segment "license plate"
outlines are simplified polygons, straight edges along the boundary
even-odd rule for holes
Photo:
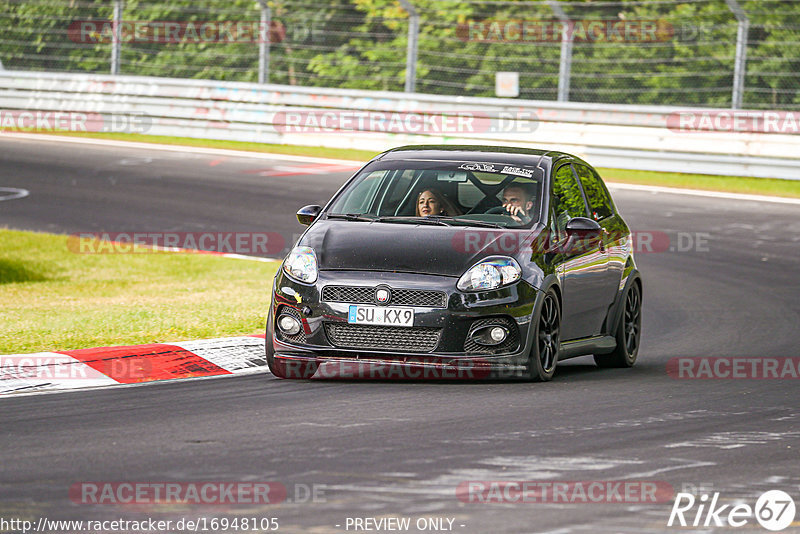
[[[381,325],[392,326],[412,327],[414,322],[414,310],[410,308],[386,307],[365,306],[349,305],[348,323],[353,324]]]

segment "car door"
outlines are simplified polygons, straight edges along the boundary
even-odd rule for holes
[[[589,217],[588,206],[575,170],[569,163],[556,168],[551,181],[551,210],[552,224],[551,231],[555,237],[557,269],[562,291],[562,340],[566,341],[590,337],[600,333],[608,307],[606,291],[609,277],[606,253],[602,239],[586,240],[577,243],[570,243],[566,234],[566,224],[573,217]]]
[[[599,223],[603,229],[602,239],[604,251],[607,258],[607,267],[602,299],[606,304],[606,309],[610,309],[618,293],[627,259],[627,243],[628,229],[616,212],[607,190],[601,179],[594,169],[586,165],[574,164],[576,170],[589,207],[590,217]]]

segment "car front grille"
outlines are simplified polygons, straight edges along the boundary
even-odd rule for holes
[[[438,344],[442,328],[428,327],[401,327],[345,324],[341,323],[325,323],[325,331],[331,345],[341,348],[392,350],[408,352],[432,352]]]
[[[371,304],[374,303],[375,288],[371,287],[335,286],[324,286],[322,293],[322,301],[335,302]]]
[[[391,305],[402,306],[440,307],[446,308],[446,296],[445,292],[426,290],[398,289],[392,291]]]
[[[382,305],[430,307],[439,308],[447,308],[446,293],[442,291],[415,289],[397,289],[391,288],[391,301]],[[322,293],[322,301],[358,304],[375,304],[375,287],[349,286],[324,286]]]

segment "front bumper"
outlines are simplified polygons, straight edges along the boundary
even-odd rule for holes
[[[457,278],[404,273],[347,271],[321,271],[317,282],[311,285],[295,282],[279,270],[275,280],[266,336],[267,359],[277,375],[293,378],[467,379],[524,377],[531,346],[529,330],[539,292],[525,281],[496,290],[472,293],[459,292],[456,288]],[[323,287],[335,285],[360,288],[384,286],[394,289],[440,291],[445,297],[441,307],[421,306],[403,306],[414,308],[414,328],[396,327],[406,340],[413,332],[438,332],[438,337],[430,347],[408,346],[378,347],[365,343],[357,347],[343,345],[342,340],[332,336],[332,329],[347,325],[350,303],[322,300]],[[496,347],[479,347],[469,341],[472,330],[488,321],[499,321],[508,326],[515,339]],[[276,333],[275,320],[282,313],[290,313],[302,321],[303,331],[295,337]],[[372,331],[373,340],[382,338],[379,327]]]

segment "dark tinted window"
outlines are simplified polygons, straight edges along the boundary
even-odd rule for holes
[[[583,165],[575,165],[576,170],[580,178],[583,189],[589,204],[591,217],[596,220],[600,220],[613,215],[613,209],[606,190],[597,174],[591,169]]]
[[[553,196],[551,202],[556,221],[556,228],[559,232],[563,230],[569,220],[574,217],[586,217],[586,209],[584,200],[570,165],[564,165],[557,169],[553,176]]]

